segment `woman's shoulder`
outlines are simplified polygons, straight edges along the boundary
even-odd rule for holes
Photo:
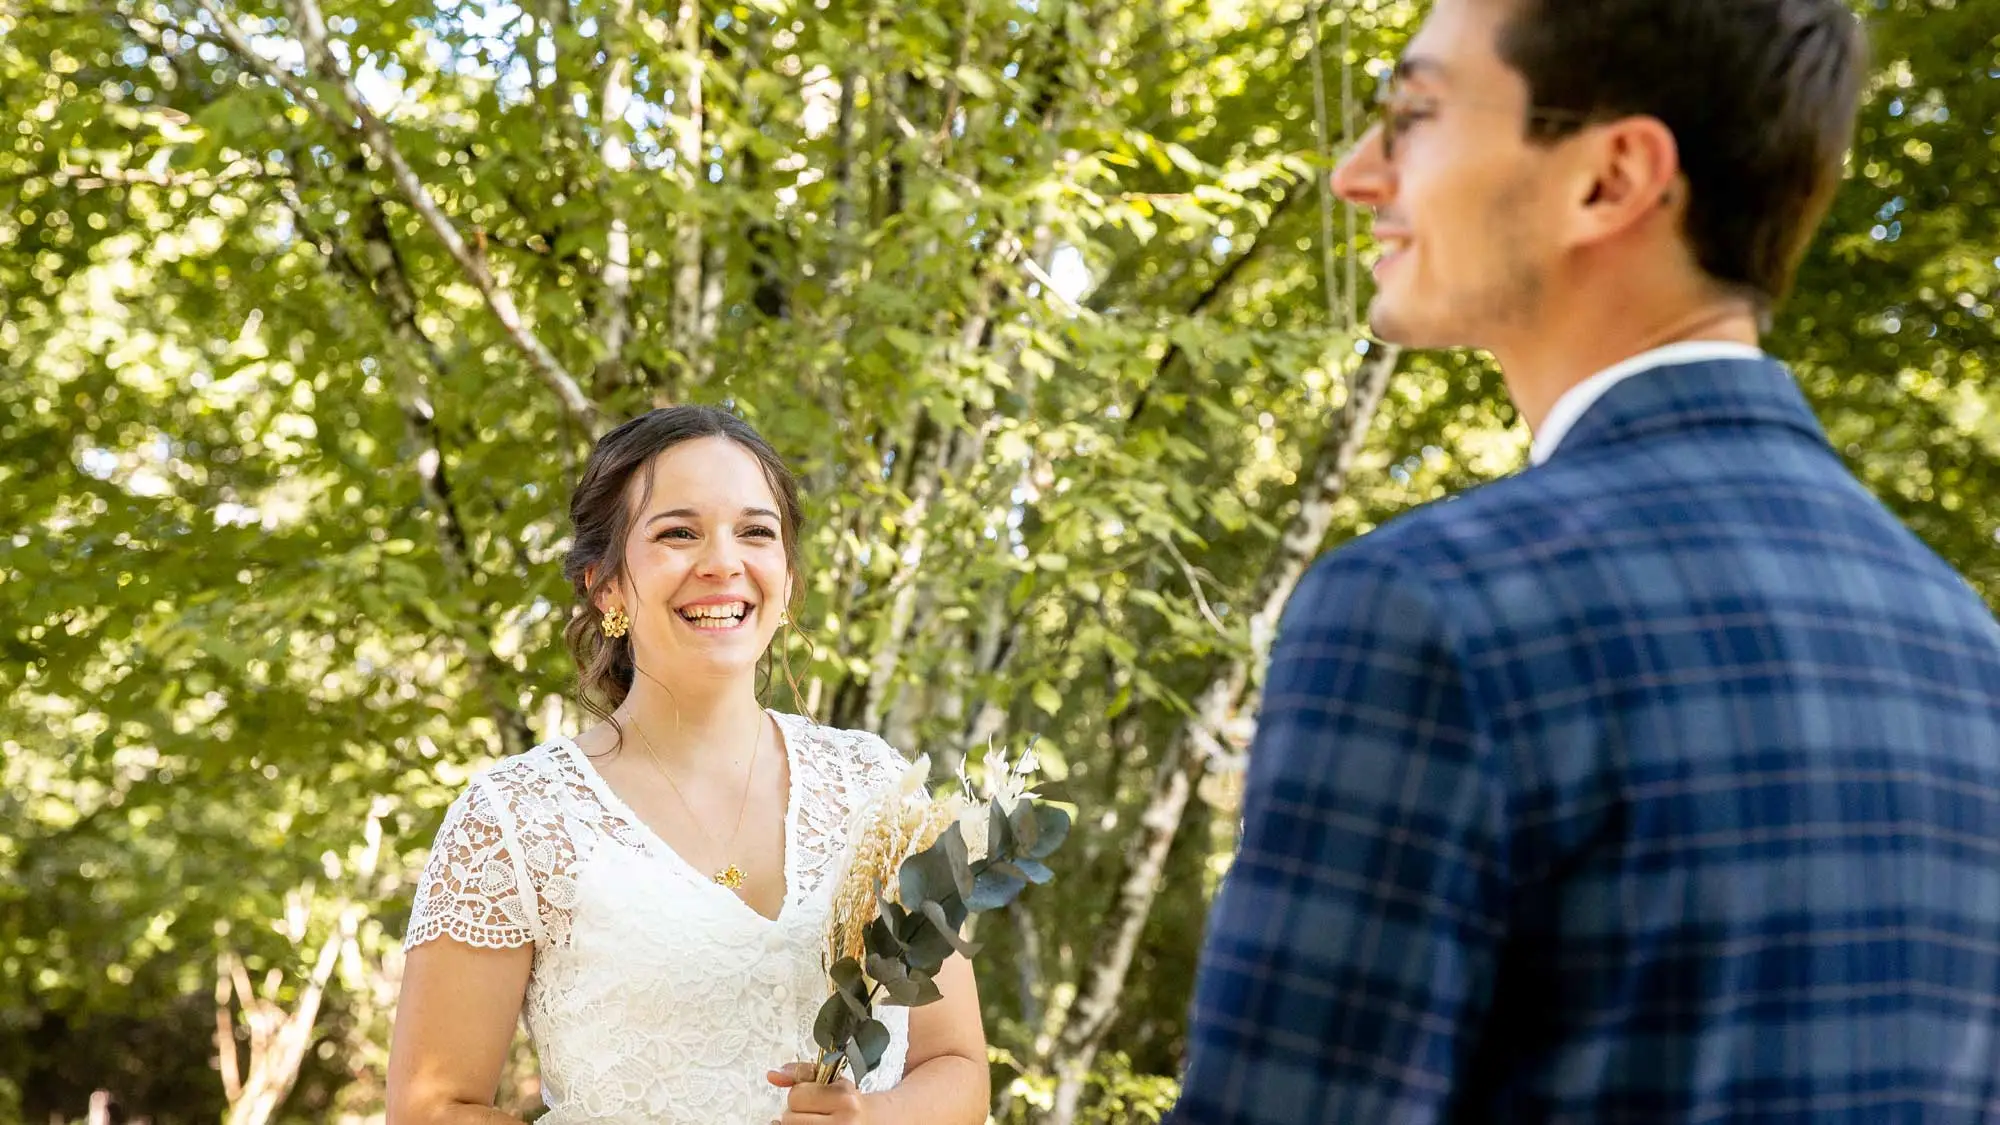
[[[518,821],[549,803],[551,798],[561,791],[565,770],[569,768],[566,740],[558,739],[501,758],[474,773],[459,798],[459,802],[474,809],[484,808],[504,810],[511,819]]]
[[[808,717],[775,711],[771,714],[780,725],[788,741],[793,743],[794,756],[807,758],[819,769],[860,775],[863,781],[886,780],[897,777],[912,763],[910,758],[874,732],[826,725]]]
[[[475,774],[474,783],[507,790],[542,788],[548,780],[560,774],[568,764],[567,739],[558,738],[538,745],[531,749],[502,757]]]

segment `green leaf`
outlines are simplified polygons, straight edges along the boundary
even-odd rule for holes
[[[1041,822],[1038,818],[1034,802],[1020,800],[1008,812],[1009,825],[1017,852],[1033,853],[1040,835]]]
[[[971,876],[968,867],[968,853],[960,826],[955,823],[948,827],[931,846],[904,861],[898,873],[901,900],[909,909],[916,909],[920,904],[970,894]]]
[[[816,1045],[827,1051],[838,1051],[852,1038],[859,1021],[841,995],[829,996],[820,1008],[814,1026],[814,1038]]]
[[[873,1069],[866,1057],[866,1053],[856,1039],[849,1039],[843,1049],[843,1057],[857,1084],[866,1078]]]
[[[867,959],[866,968],[868,975],[885,989],[892,998],[901,990],[912,986],[910,969],[901,958],[870,955]]]
[[[885,1025],[876,1020],[871,1019],[858,1028],[846,1057],[858,1083],[878,1068],[892,1038]]]
[[[1063,705],[1062,697],[1055,687],[1043,681],[1037,681],[1031,690],[1032,699],[1036,706],[1052,717],[1059,715]]]
[[[947,935],[941,932],[926,918],[921,915],[917,916],[924,924],[911,934],[903,958],[910,968],[917,973],[935,974],[940,969],[953,950]]]
[[[1011,823],[1008,818],[1007,809],[998,797],[988,801],[988,832],[987,841],[989,862],[995,858],[1003,859],[1012,854],[1016,846]]]
[[[922,913],[936,928],[936,932],[946,940],[954,951],[967,958],[974,956],[979,948],[978,944],[965,941],[958,932],[957,925],[947,917],[942,905],[934,901],[923,903]]]
[[[1072,818],[1066,810],[1046,802],[1036,801],[1033,806],[1033,815],[1036,825],[1036,839],[1023,848],[1023,856],[1035,860],[1043,860],[1054,854],[1066,840],[1072,826]]]
[[[908,947],[904,934],[909,925],[910,915],[896,904],[885,899],[878,904],[878,916],[865,927],[863,935],[864,947],[869,954],[891,959],[901,959],[906,955]]]
[[[952,73],[954,81],[969,95],[976,98],[987,99],[994,97],[996,88],[991,78],[981,71],[969,65],[957,67]]]
[[[1011,610],[1020,610],[1034,594],[1037,587],[1035,572],[1025,570],[1011,589],[1008,603]]]
[[[966,901],[969,908],[981,912],[1003,908],[1012,902],[1027,885],[1026,877],[1009,863],[998,863],[988,867],[977,876],[973,893]]]
[[[883,987],[886,1001],[899,1006],[914,1007],[933,1002],[942,997],[934,981],[934,974],[942,964],[942,957],[935,967],[925,968],[909,966],[897,961],[870,958],[870,973]]]
[[[843,991],[851,991],[865,986],[864,975],[858,962],[853,957],[846,957],[836,962],[829,970],[829,976],[836,986]]]

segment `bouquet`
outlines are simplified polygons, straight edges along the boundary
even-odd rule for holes
[[[985,759],[988,792],[979,795],[961,773],[962,794],[933,795],[928,788],[929,760],[922,757],[906,771],[900,783],[857,811],[851,824],[846,868],[836,891],[826,935],[825,965],[833,992],[818,1013],[813,1034],[818,1049],[817,1082],[832,1083],[845,1066],[857,1083],[878,1066],[891,1036],[874,1014],[877,1002],[916,1008],[942,998],[934,978],[952,952],[971,957],[978,949],[961,930],[971,914],[1005,907],[1029,884],[1045,884],[1053,875],[1044,862],[1066,840],[1071,819],[1065,810],[1042,802],[1027,788],[1037,764],[1031,750],[1010,767],[1003,753],[989,752]]]

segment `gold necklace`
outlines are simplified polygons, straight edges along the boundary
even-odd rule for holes
[[[708,831],[652,745],[643,728],[635,722],[634,726],[639,732],[654,766],[668,782],[698,830],[712,846],[717,842]],[[740,833],[741,824],[747,805],[747,797],[768,719],[760,711],[760,722],[751,757],[747,766],[737,818],[728,843],[719,849],[725,860]],[[735,862],[728,862],[724,868],[710,875],[711,881],[732,891],[742,887],[747,875]]]

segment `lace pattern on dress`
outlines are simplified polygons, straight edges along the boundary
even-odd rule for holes
[[[524,905],[523,888],[531,888],[532,877],[518,851],[511,846],[505,806],[497,803],[477,778],[448,810],[420,880],[404,945],[408,949],[443,935],[479,948],[499,949],[520,947],[534,940],[537,932]]]
[[[624,809],[574,744],[561,740],[500,762],[475,780],[449,810],[421,879],[405,947],[446,936],[483,948],[536,947],[524,1012],[542,1067],[549,1125],[595,1120],[762,1125],[782,1110],[783,1096],[762,1079],[767,1068],[812,1056],[811,1025],[826,992],[820,946],[852,810],[899,777],[907,762],[873,734],[821,727],[795,716],[774,714],[784,735],[791,776],[786,829],[787,894],[777,920],[764,918],[731,892],[707,881]],[[884,1008],[892,1046],[863,1089],[885,1090],[900,1081],[908,1050],[908,1010]]]

